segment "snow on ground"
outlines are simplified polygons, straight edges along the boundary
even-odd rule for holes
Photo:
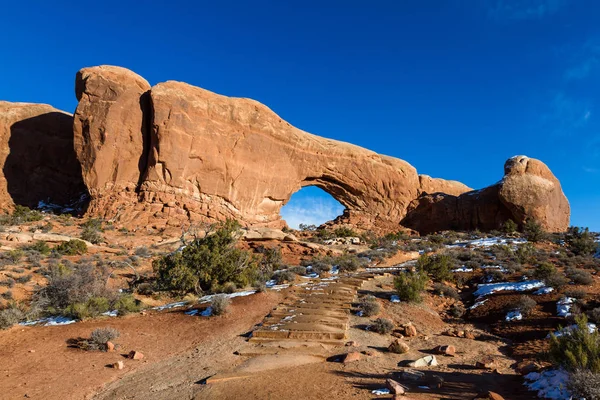
[[[571,315],[570,310],[572,306],[576,301],[576,299],[569,297],[562,297],[557,303],[557,315],[561,317],[567,317]]]
[[[55,316],[36,320],[19,323],[19,325],[24,326],[40,325],[47,326],[51,326],[68,325],[77,322],[78,320],[72,318],[61,316]]]
[[[372,394],[379,395],[388,395],[390,394],[390,390],[386,388],[381,388],[383,389],[377,389],[372,391]]]
[[[398,295],[392,295],[390,301],[393,303],[400,303],[401,301]]]
[[[473,272],[473,270],[472,268],[468,268],[464,265],[456,269],[452,270],[452,272],[456,273],[461,272],[465,272],[465,273],[469,272]]]
[[[555,337],[560,337],[566,334],[570,334],[570,332],[576,329],[578,329],[578,326],[574,324],[561,329],[561,330],[557,331],[553,333]],[[587,324],[589,332],[592,333],[597,330],[597,328],[596,324],[590,323]],[[550,334],[547,334],[549,335],[545,338],[550,338]]]
[[[465,242],[457,241],[452,245],[447,245],[446,248],[457,248],[470,246],[471,247],[488,247],[496,245],[504,245],[515,244],[513,245],[523,244],[528,241],[524,239],[519,239],[496,237],[492,237],[490,238],[482,238]]]
[[[480,301],[477,301],[474,305],[470,307],[470,310],[472,310],[484,304],[487,300],[488,299],[484,299]]]
[[[529,390],[536,391],[539,397],[542,398],[558,400],[571,400],[571,394],[566,387],[569,380],[569,376],[567,372],[563,370],[547,370],[540,373],[536,372],[529,373],[524,377],[526,381],[524,385],[528,387]]]
[[[232,298],[239,297],[243,297],[251,295],[256,293],[256,290],[247,290],[249,291],[244,291],[226,294],[221,294],[223,293],[217,294],[204,296],[199,299],[198,298],[198,303],[203,304],[201,303],[206,303],[212,301],[215,297],[219,296],[223,296],[230,299]]]
[[[544,282],[537,280],[530,280],[532,281],[510,282],[506,282],[487,284],[479,284],[477,290],[473,294],[476,296],[484,296],[500,291],[527,291],[540,288],[544,286]]]
[[[537,291],[532,294],[536,295],[542,295],[550,293],[554,290],[552,287],[543,287],[537,290]]]
[[[154,310],[161,311],[169,309],[183,307],[187,305],[189,303],[186,301],[183,301],[179,302],[171,303],[164,305],[151,308]]]
[[[507,272],[507,269],[499,265],[482,265],[484,266],[480,266],[480,268],[485,270],[486,269],[496,269],[503,273]]]
[[[521,310],[515,310],[507,313],[505,320],[508,322],[518,320],[522,320],[522,315],[520,311]]]

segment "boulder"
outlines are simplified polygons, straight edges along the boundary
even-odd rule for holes
[[[111,352],[115,350],[115,344],[109,341],[105,343],[106,349],[107,352]]]
[[[416,337],[417,335],[417,331],[415,326],[411,323],[403,325],[402,329],[403,331],[403,335],[406,337]]]
[[[117,362],[113,364],[112,363],[112,367],[116,369],[121,370],[124,368],[124,363],[123,361],[119,361]]]
[[[79,197],[87,191],[82,178],[81,168],[73,148],[72,115],[45,104],[15,103],[0,101],[0,209],[12,208],[16,204],[36,207],[40,201],[48,201],[63,204]]]
[[[501,181],[494,185],[478,190],[469,191],[458,195],[440,192],[436,193],[424,192],[410,204],[402,224],[423,234],[446,230],[472,230],[476,229],[487,230],[499,229],[507,220],[511,219],[521,226],[529,219],[537,220],[546,231],[553,232],[565,231],[569,227],[570,207],[568,201],[563,192],[560,183],[547,166],[540,161],[523,156],[515,156],[505,162],[504,176]]]
[[[342,359],[342,363],[346,364],[349,363],[353,362],[358,361],[361,359],[361,353],[357,352],[351,352],[346,354],[345,354]]]
[[[137,351],[133,351],[133,350],[128,354],[128,358],[131,359],[136,360],[140,360],[144,358],[144,355],[141,353]]]
[[[430,355],[421,358],[409,363],[408,366],[412,368],[426,367],[433,366],[437,366],[438,364],[436,357],[434,355]]]
[[[395,339],[388,347],[388,351],[394,353],[398,354],[402,354],[407,353],[410,349],[410,347],[404,342],[399,339]]]
[[[485,369],[493,369],[495,365],[495,360],[491,357],[486,357],[476,362],[476,365],[475,363],[476,368]]]
[[[457,353],[456,352],[455,346],[451,345],[439,345],[441,346],[437,346],[434,350],[437,354],[449,356],[453,356]]]
[[[407,388],[396,381],[390,378],[386,379],[386,387],[390,390],[391,394],[402,395],[406,393],[407,392]]]

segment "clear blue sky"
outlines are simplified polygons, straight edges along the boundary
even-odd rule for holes
[[[153,84],[170,79],[185,81],[230,96],[250,97],[263,102],[295,126],[323,136],[350,142],[409,161],[421,173],[460,181],[478,189],[500,180],[506,158],[521,153],[544,161],[561,181],[572,206],[572,224],[600,230],[600,3],[594,0],[352,1],[196,1],[92,1],[12,1],[2,6],[0,25],[3,41],[0,68],[0,98],[12,101],[45,102],[70,112],[76,108],[73,84],[76,71],[82,67],[103,64],[120,65],[134,70]],[[294,196],[294,201],[330,202],[312,193]]]

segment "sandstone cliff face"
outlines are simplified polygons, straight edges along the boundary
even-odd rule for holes
[[[402,224],[421,233],[430,233],[443,230],[472,230],[476,229],[487,230],[498,229],[510,218],[521,226],[529,219],[534,219],[550,232],[565,231],[569,225],[570,208],[559,182],[546,165],[540,161],[523,156],[510,158],[505,164],[505,175],[499,183],[480,190],[466,192],[458,196],[444,193],[424,194],[412,202]]]
[[[17,204],[33,207],[41,200],[66,203],[87,190],[82,180],[81,169],[73,149],[72,116],[45,104],[13,103],[0,101],[0,210],[8,209]]]
[[[75,150],[83,171],[83,178],[92,195],[91,212],[98,213],[105,207],[110,207],[115,201],[115,196],[135,202],[135,193],[147,163],[148,130],[146,124],[150,106],[147,93],[151,87],[147,81],[127,69],[111,66],[100,66],[79,70],[76,79],[76,95],[79,102],[74,117],[73,129]]]

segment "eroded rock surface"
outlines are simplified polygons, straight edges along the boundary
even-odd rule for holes
[[[61,203],[65,203],[77,197],[87,190],[82,179],[80,166],[73,149],[72,115],[45,104],[15,103],[0,101],[0,210],[9,209],[16,204],[32,207],[36,206],[40,200]]]

